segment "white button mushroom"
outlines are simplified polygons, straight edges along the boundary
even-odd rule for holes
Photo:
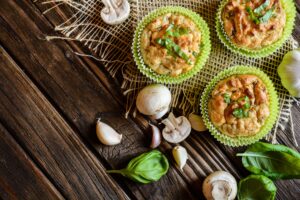
[[[171,101],[171,93],[169,89],[165,86],[160,84],[155,84],[147,86],[140,91],[137,97],[136,104],[137,108],[139,112],[145,115],[147,115],[154,119],[158,119],[160,118],[168,112]]]
[[[125,21],[129,16],[130,10],[130,6],[127,0],[102,0],[102,1],[105,6],[101,11],[101,17],[105,23],[109,24],[110,25],[116,25],[121,23]]]
[[[176,118],[175,117],[173,113],[170,113],[168,117],[161,122],[166,126],[163,130],[162,132],[163,138],[167,141],[171,143],[179,143],[186,139],[189,135],[191,131],[191,125],[187,118],[183,116]]]
[[[223,171],[216,171],[208,176],[204,181],[203,184],[203,191],[204,195],[207,200],[234,200],[237,194],[237,183],[235,179],[230,173]]]

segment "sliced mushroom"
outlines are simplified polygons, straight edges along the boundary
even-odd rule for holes
[[[130,10],[130,6],[127,0],[102,0],[102,1],[105,6],[101,11],[101,17],[105,23],[109,24],[110,25],[116,25],[121,23],[125,21],[129,16]]]
[[[204,181],[203,184],[203,191],[204,195],[207,200],[234,200],[237,194],[237,183],[235,179],[230,173],[223,171],[216,171],[208,176]]]
[[[187,118],[183,116],[182,116],[175,118],[174,114],[171,112],[168,117],[161,122],[166,126],[163,130],[162,132],[163,138],[167,141],[171,143],[179,143],[186,139],[189,135],[191,131],[191,125]]]

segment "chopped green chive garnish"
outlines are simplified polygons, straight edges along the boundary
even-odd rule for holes
[[[227,93],[226,93],[223,95],[225,103],[229,104],[231,102],[231,98],[229,94]]]
[[[262,12],[269,6],[270,2],[270,0],[266,0],[265,2],[260,5],[260,6],[255,9],[254,8],[254,13],[258,15],[262,15]]]

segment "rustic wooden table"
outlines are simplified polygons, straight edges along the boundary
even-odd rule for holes
[[[168,174],[159,181],[148,185],[140,185],[119,176],[108,175],[104,170],[124,167],[131,158],[147,150],[149,140],[148,135],[147,119],[141,117],[124,119],[124,105],[118,81],[112,79],[101,65],[93,60],[74,56],[73,51],[89,53],[87,49],[78,43],[59,40],[49,42],[44,39],[46,34],[54,34],[53,25],[62,19],[68,11],[60,10],[43,15],[44,6],[34,1],[10,0],[0,0],[0,9],[0,133],[0,199],[135,199],[203,199],[201,188],[202,181],[210,173],[216,170],[227,170],[237,178],[245,177],[249,173],[242,167],[240,159],[234,155],[244,148],[231,148],[218,143],[207,133],[199,134],[194,132],[182,145],[187,148],[190,155],[186,168],[182,172],[175,166],[170,154],[170,146],[164,143],[160,148],[172,162]],[[106,112],[115,113],[103,119],[125,136],[121,145],[110,147],[106,147],[100,144],[95,135],[95,118],[99,112]],[[285,200],[300,199],[300,180],[276,181],[278,189],[277,199]],[[285,131],[279,133],[279,142],[290,147],[294,146],[290,134],[290,125]],[[291,109],[296,122],[295,127],[299,144],[300,142],[300,108],[295,106]],[[300,43],[300,1],[296,0],[298,12],[294,36]]]

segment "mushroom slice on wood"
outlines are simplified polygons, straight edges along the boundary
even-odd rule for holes
[[[182,116],[175,118],[174,114],[172,113],[170,113],[168,117],[161,122],[166,126],[163,130],[162,132],[163,138],[167,141],[171,143],[179,143],[186,139],[189,135],[191,131],[191,125],[187,118],[183,116]]]
[[[130,10],[130,6],[127,0],[102,0],[102,1],[105,6],[101,11],[101,17],[105,23],[109,24],[110,25],[116,25],[121,23],[125,21],[129,16]]]

